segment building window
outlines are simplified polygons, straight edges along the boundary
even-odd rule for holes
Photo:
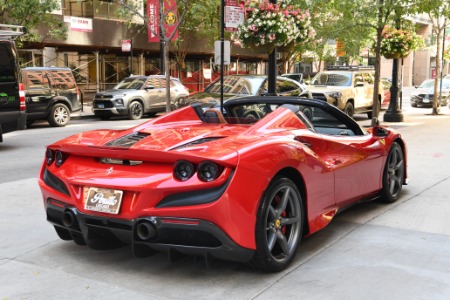
[[[64,15],[71,16],[81,17],[92,18],[94,17],[93,2],[93,0],[64,0],[63,11],[64,11]]]
[[[124,18],[120,16],[120,11],[121,7],[118,3],[114,3],[110,0],[96,0],[98,1],[94,1],[94,6],[95,16],[96,18],[115,19],[122,19]]]

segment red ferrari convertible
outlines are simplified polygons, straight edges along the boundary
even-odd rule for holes
[[[39,179],[48,220],[54,227],[60,238],[97,249],[107,249],[130,244],[135,256],[142,257],[163,251],[169,252],[169,258],[184,254],[213,258],[246,262],[260,269],[268,271],[281,271],[291,263],[301,239],[325,227],[341,209],[362,200],[379,199],[386,202],[393,202],[397,200],[406,181],[406,146],[400,134],[391,129],[379,127],[364,129],[352,119],[333,106],[321,101],[287,97],[250,97],[226,101],[223,111],[203,108],[198,104],[187,106],[127,130],[95,130],[71,136],[48,146]]]

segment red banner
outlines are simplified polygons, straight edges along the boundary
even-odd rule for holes
[[[147,6],[148,28],[148,42],[160,42],[160,25],[159,0],[147,0]],[[173,39],[178,39],[178,33],[177,26],[179,21],[177,11],[177,5],[175,0],[164,0],[164,26],[166,33],[166,37],[168,37],[175,31]]]
[[[166,32],[166,37],[168,37],[174,32],[175,32],[173,37],[172,39],[174,40],[178,38],[178,32],[177,27],[179,22],[178,18],[177,9],[177,5],[176,0],[165,0],[164,3],[164,10],[165,20],[164,25]]]
[[[159,0],[147,0],[147,7],[148,29],[148,41],[151,42],[160,42],[159,31]]]

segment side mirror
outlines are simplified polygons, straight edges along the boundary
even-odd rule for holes
[[[373,132],[372,130],[373,136],[378,137],[384,138],[388,136],[390,131],[385,128],[376,126],[377,127],[373,127]]]

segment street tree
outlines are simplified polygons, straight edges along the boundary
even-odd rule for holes
[[[185,68],[185,59],[187,54],[191,48],[193,43],[200,43],[213,46],[215,40],[219,39],[220,33],[220,0],[205,1],[203,0],[190,0],[189,4],[186,8],[186,14],[182,23],[180,23],[179,30],[179,37],[175,42],[175,54],[177,63],[180,68]]]
[[[426,13],[430,19],[432,23],[432,29],[436,37],[436,74],[440,74],[442,66],[441,57],[443,42],[443,34],[445,29],[449,22],[448,20],[450,17],[450,2],[447,0],[415,0],[414,3],[418,13]],[[432,115],[438,115],[440,110],[439,87],[439,76],[436,76],[434,84],[434,93],[432,109]]]
[[[55,0],[0,0],[0,24],[9,24],[25,26],[27,29],[27,34],[20,37],[18,45],[21,46],[22,42],[26,41],[35,42],[41,42],[48,38],[66,39],[68,30],[66,25],[55,15],[51,14],[52,11],[59,9],[61,1]],[[45,37],[40,34],[38,28],[41,26],[46,26],[47,28]]]
[[[342,18],[347,24],[347,28],[360,27],[365,27],[370,29],[375,37],[373,42],[375,54],[375,72],[372,115],[372,126],[379,124],[378,118],[380,107],[380,102],[378,98],[380,86],[381,45],[382,33],[387,24],[395,25],[396,16],[402,16],[412,12],[412,0],[371,0],[373,1],[360,0],[356,1],[352,0],[341,0],[334,1],[338,10],[342,12]],[[349,37],[344,34],[346,39]],[[370,32],[365,33],[370,35]]]

